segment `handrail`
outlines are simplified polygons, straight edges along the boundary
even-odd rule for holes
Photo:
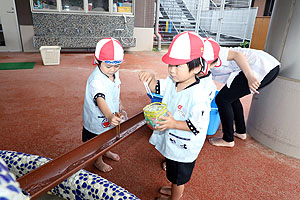
[[[133,117],[126,121],[121,124],[121,131],[120,138],[116,138],[116,128],[111,129],[88,141],[73,150],[72,150],[57,158],[52,160],[38,168],[23,176],[16,180],[20,183],[20,187],[27,192],[28,192],[32,200],[36,199],[40,196],[59,184],[73,174],[86,166],[94,161],[100,156],[113,147],[120,143],[133,133],[139,129],[146,124],[143,113],[141,112]]]

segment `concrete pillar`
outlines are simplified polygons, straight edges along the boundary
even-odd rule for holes
[[[300,69],[299,65],[300,55],[300,7],[300,0],[276,0],[274,7],[265,48],[265,51],[277,58],[281,63],[281,70],[278,78],[272,84],[261,90],[260,95],[254,95],[249,113],[247,125],[247,132],[255,139],[259,142],[269,147],[274,150],[293,157],[300,158]]]

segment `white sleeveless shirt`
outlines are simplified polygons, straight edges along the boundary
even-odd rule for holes
[[[107,119],[100,110],[96,103],[96,99],[94,100],[95,96],[99,95],[101,96],[105,96],[105,100],[109,108],[112,113],[119,112],[120,86],[121,82],[119,78],[119,72],[115,73],[115,78],[113,83],[106,75],[102,73],[97,66],[90,76],[87,81],[85,95],[83,111],[83,126],[89,131],[95,134],[100,134],[112,128]],[[97,98],[103,98],[99,97]]]

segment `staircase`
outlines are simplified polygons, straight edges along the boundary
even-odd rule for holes
[[[159,30],[158,31],[162,38],[161,44],[170,44],[174,36],[185,31],[198,31],[198,34],[203,37],[211,37],[218,41],[222,45],[233,46],[237,46],[246,41],[250,41],[251,39],[252,33],[254,26],[257,8],[251,8],[251,0],[200,0],[202,1],[194,0],[160,0]],[[155,37],[154,43],[158,40]]]
[[[162,43],[169,43],[172,41],[173,37],[179,33],[186,31],[195,31],[196,21],[194,17],[188,9],[183,0],[161,0],[160,3],[160,11],[161,15],[159,18],[159,32],[162,37]]]

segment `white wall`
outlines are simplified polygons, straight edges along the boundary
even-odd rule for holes
[[[23,47],[23,51],[26,52],[39,52],[39,49],[38,49],[33,46],[33,42],[34,30],[32,25],[20,25],[20,30],[22,42]]]
[[[286,34],[287,38],[285,42],[283,50],[281,59],[282,67],[280,74],[282,76],[293,79],[300,80],[300,69],[299,65],[300,41],[300,1],[296,0],[295,2],[295,6],[294,6],[292,15],[288,30]],[[280,21],[277,23],[281,23]],[[269,42],[273,42],[275,41],[271,41]]]
[[[153,47],[153,40],[154,32],[154,28],[145,28],[135,27],[134,30],[134,34],[133,34],[136,39],[136,45],[137,46],[128,48],[125,50],[132,51],[152,51]]]

